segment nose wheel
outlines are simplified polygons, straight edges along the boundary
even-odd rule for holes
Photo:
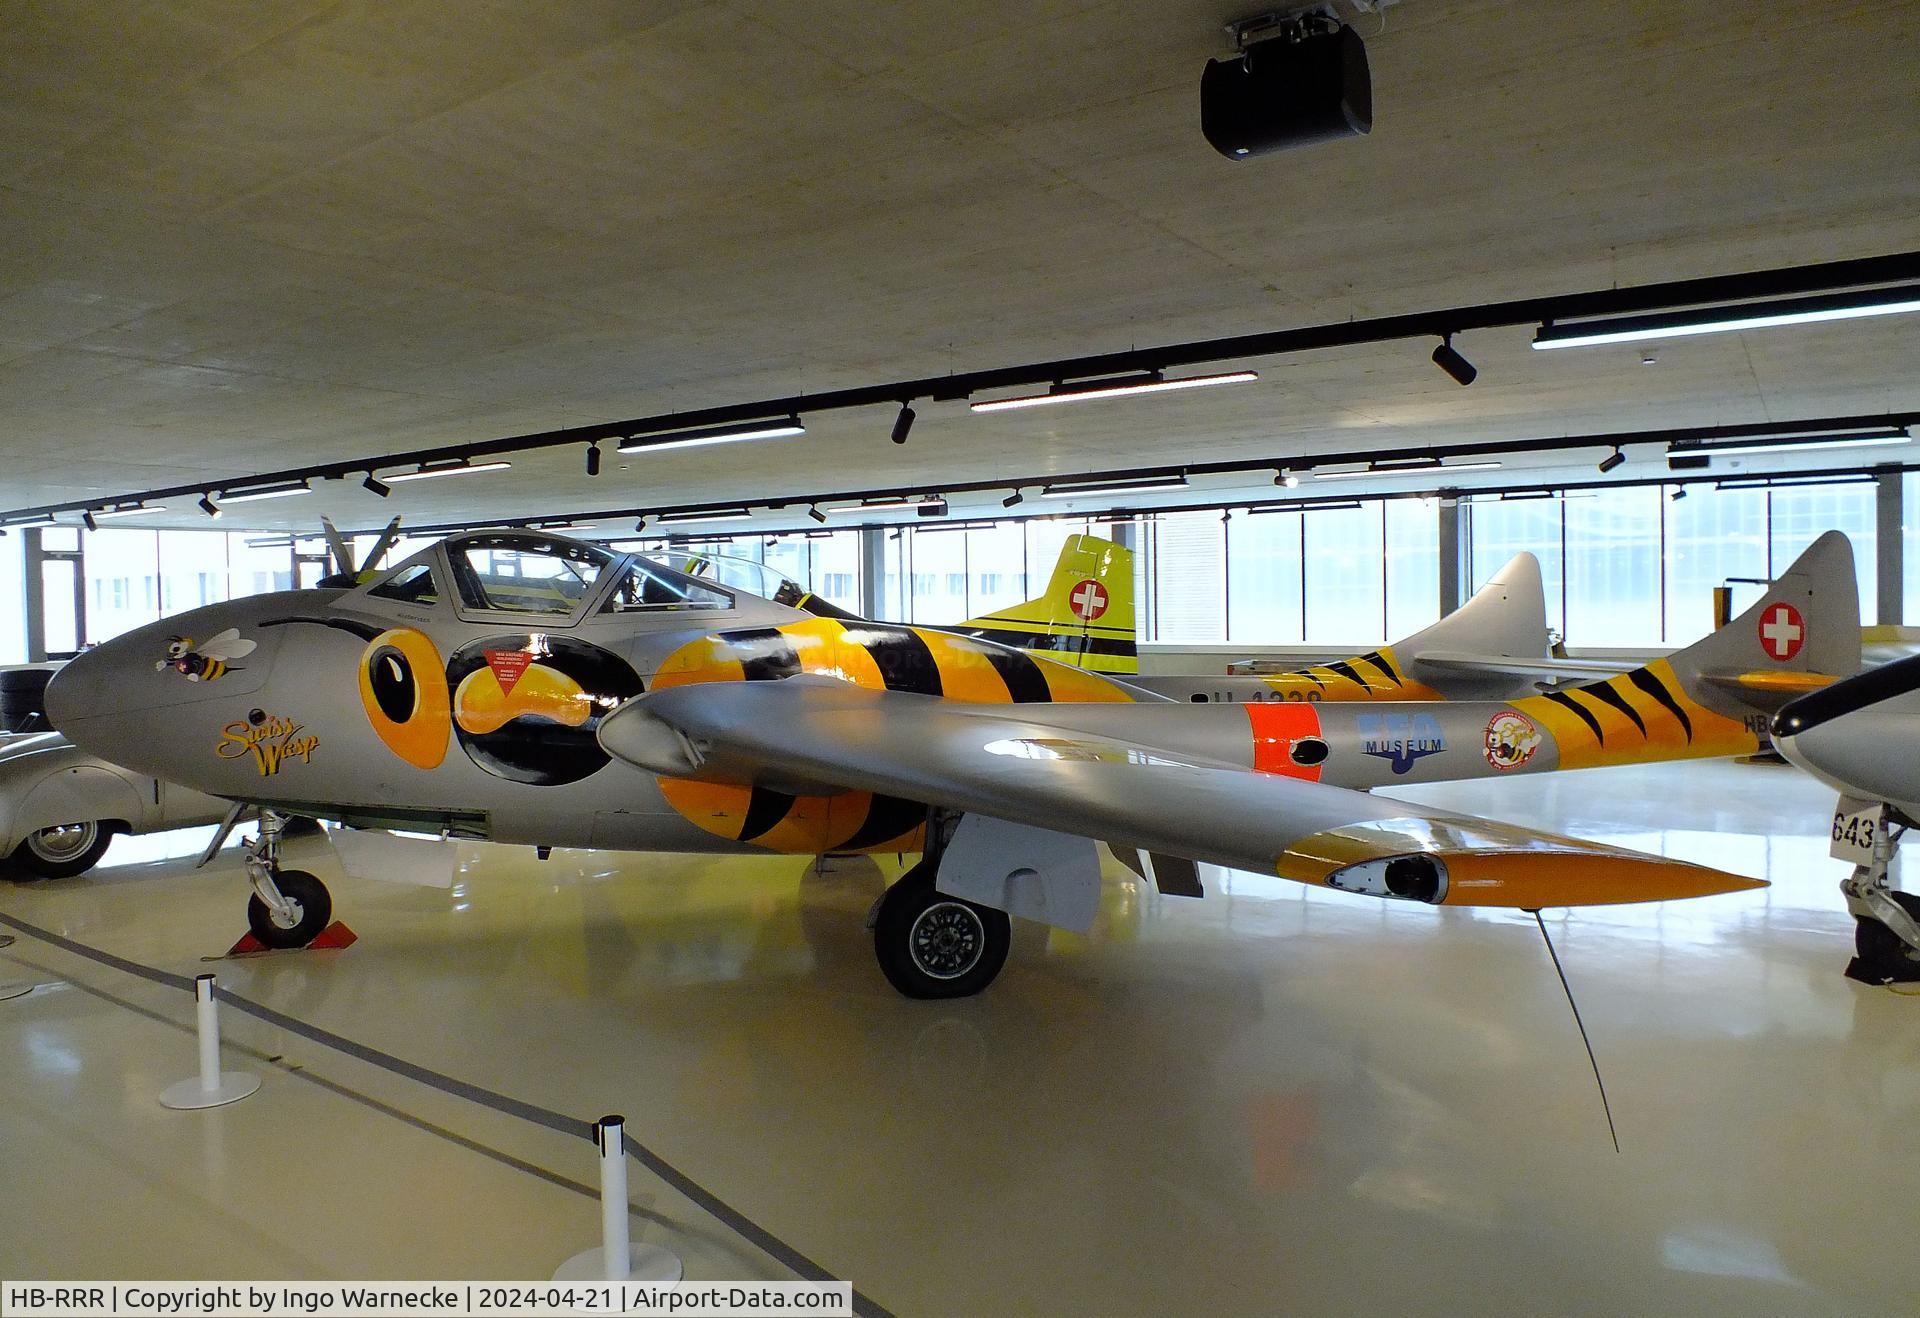
[[[1920,982],[1920,896],[1892,889],[1889,870],[1906,827],[1891,821],[1876,834],[1871,863],[1860,866],[1839,886],[1856,921],[1856,952],[1846,971],[1847,978],[1874,985]]]
[[[991,984],[1005,963],[1012,939],[1008,914],[938,892],[934,886],[935,866],[923,860],[891,887],[880,900],[873,929],[877,960],[890,983],[905,996],[924,999],[956,998],[977,994]]]
[[[280,844],[288,822],[287,817],[266,809],[261,812],[259,835],[246,843],[246,870],[254,890],[246,905],[250,931],[261,944],[274,949],[291,949],[309,946],[329,925],[332,913],[331,896],[324,883],[310,872],[281,869],[279,862]]]

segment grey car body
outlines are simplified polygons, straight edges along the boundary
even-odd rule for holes
[[[141,833],[219,822],[231,803],[109,762],[70,743],[58,733],[41,733],[0,739],[0,857],[13,878],[65,877],[93,867],[115,833]]]

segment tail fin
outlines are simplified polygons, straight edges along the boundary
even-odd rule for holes
[[[1762,746],[1771,712],[1788,699],[1858,671],[1861,662],[1859,608],[1851,544],[1841,532],[1831,531],[1818,538],[1768,589],[1761,600],[1727,624],[1689,647],[1621,676],[1516,701],[1514,706],[1553,732],[1563,768],[1675,758],[1748,754]],[[1667,755],[1648,754],[1649,744]]]
[[[1044,594],[1021,604],[958,624],[949,630],[996,641],[1091,671],[1115,674],[1135,674],[1138,670],[1133,551],[1110,540],[1078,533],[1065,540]]]
[[[1541,569],[1537,558],[1528,551],[1515,555],[1471,597],[1457,609],[1426,628],[1395,643],[1394,649],[1410,665],[1417,665],[1423,651],[1467,651],[1482,655],[1536,659],[1547,657],[1549,641]]]

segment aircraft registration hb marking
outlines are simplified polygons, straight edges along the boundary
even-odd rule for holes
[[[983,704],[1131,701],[1129,694],[1100,676],[1008,648],[941,631],[891,624],[815,618],[779,626],[709,635],[679,648],[658,667],[651,685],[656,690],[715,681],[774,681],[802,674],[830,676],[867,688],[909,692]],[[926,811],[923,804],[860,791],[813,797],[789,795],[763,787],[660,778],[658,782],[668,803],[687,820],[716,835],[789,853],[916,850]]]

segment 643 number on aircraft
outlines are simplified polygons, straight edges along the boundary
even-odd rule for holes
[[[1869,865],[1872,861],[1875,843],[1884,825],[1884,805],[1867,803],[1843,797],[1839,802],[1834,813],[1830,849],[1830,856],[1859,865]]]

